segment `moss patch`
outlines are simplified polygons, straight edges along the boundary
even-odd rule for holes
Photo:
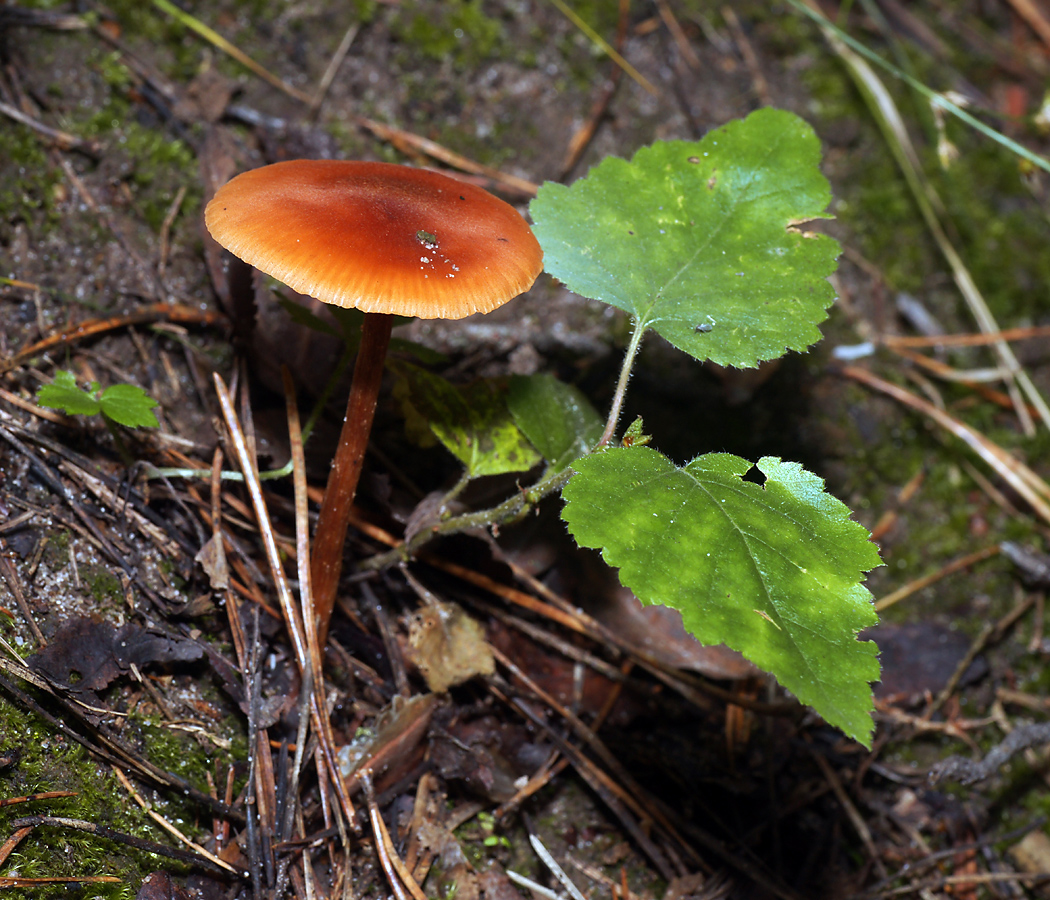
[[[162,842],[166,839],[147,824],[147,819],[131,801],[110,771],[94,762],[80,745],[52,732],[51,727],[14,706],[5,695],[0,695],[0,750],[20,756],[14,764],[0,772],[0,796],[16,797],[49,791],[74,791],[78,796],[16,805],[0,809],[0,829],[10,834],[9,822],[23,816],[41,813],[85,820],[137,837]],[[41,877],[66,877],[96,875],[116,875],[124,880],[120,883],[91,885],[90,896],[112,900],[132,899],[142,878],[156,867],[157,859],[90,834],[66,829],[40,828],[23,840],[0,873],[6,876]],[[54,886],[32,895],[41,898],[70,896],[66,886]]]
[[[411,0],[400,5],[400,14],[393,22],[393,33],[399,41],[416,49],[426,57],[436,61],[451,60],[458,72],[477,65],[482,61],[502,54],[506,38],[504,28],[498,19],[486,13],[480,0],[446,0],[440,4]]]

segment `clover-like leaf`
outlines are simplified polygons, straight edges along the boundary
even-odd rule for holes
[[[115,422],[128,428],[160,426],[152,409],[160,404],[141,388],[135,385],[125,384],[116,384],[105,389],[98,397],[102,413]]]
[[[66,370],[57,370],[52,383],[43,385],[37,391],[37,402],[43,407],[62,410],[66,415],[97,415],[100,411],[100,404],[92,394],[78,388],[74,374]]]
[[[507,403],[517,425],[535,448],[541,453],[554,471],[561,471],[577,458],[590,451],[600,439],[603,431],[603,423],[601,417],[580,390],[548,374],[539,374],[530,376],[513,376],[510,381]]]
[[[849,518],[849,509],[824,491],[823,481],[797,464],[765,456],[756,466],[765,477],[763,486],[742,478],[753,464],[730,454],[705,454],[681,468],[653,449],[639,447],[615,449],[580,459],[572,465],[576,473],[564,490],[563,517],[579,545],[600,549],[607,563],[620,569],[620,580],[646,604],[660,603],[680,610],[686,628],[704,644],[726,643],[778,678],[781,684],[834,725],[867,744],[873,731],[871,683],[880,674],[875,643],[857,641],[857,632],[877,621],[870,595],[861,583],[864,573],[881,562],[865,528]]]
[[[540,462],[541,458],[516,425],[507,407],[504,388],[490,380],[482,380],[461,388],[436,375],[404,362],[392,362],[391,367],[408,385],[408,399],[413,409],[423,417],[441,443],[463,463],[470,477],[526,471]]]
[[[840,246],[828,236],[804,234],[793,227],[803,221],[828,217],[829,185],[819,170],[820,144],[810,126],[792,113],[766,108],[709,133],[700,142],[664,141],[639,150],[631,161],[609,157],[569,187],[554,183],[544,184],[530,207],[535,232],[543,248],[546,269],[574,292],[621,308],[695,358],[738,367],[754,367],[759,361],[780,356],[788,349],[801,350],[820,339],[818,326],[835,296],[826,279],[834,270]]]

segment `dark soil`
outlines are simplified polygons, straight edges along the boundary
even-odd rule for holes
[[[837,219],[823,226],[845,246],[823,344],[748,373],[699,365],[654,336],[647,341],[625,407],[678,463],[712,450],[802,461],[875,532],[886,564],[868,579],[877,599],[968,554],[1010,540],[1034,554],[1025,581],[1010,558],[992,555],[919,589],[886,612],[874,749],[868,752],[790,701],[772,680],[718,649],[703,652],[665,620],[644,619],[611,574],[565,535],[556,498],[495,537],[461,535],[438,544],[439,558],[540,599],[554,591],[631,641],[664,651],[662,678],[617,649],[424,561],[372,571],[368,567],[460,474],[451,456],[415,443],[389,390],[380,403],[325,669],[335,747],[376,757],[376,804],[428,897],[514,900],[509,871],[565,893],[528,841],[534,834],[587,897],[681,897],[1034,896],[1043,888],[1022,873],[1050,872],[1044,814],[1050,806],[1041,739],[974,788],[929,781],[928,769],[951,754],[979,754],[1046,715],[1042,537],[1047,527],[998,475],[933,423],[844,377],[832,349],[920,327],[897,309],[907,292],[950,333],[976,330],[884,140],[839,59],[793,6],[676,0],[622,4],[581,0],[571,6],[619,49],[655,92],[627,76],[548,0],[356,0],[353,4],[185,3],[182,7],[264,66],[288,91],[254,75],[156,4],[0,4],[0,599],[9,614],[0,632],[0,799],[74,790],[3,809],[0,854],[0,887],[57,897],[66,888],[11,880],[116,875],[121,882],[82,885],[80,897],[386,896],[390,889],[359,792],[357,821],[342,835],[309,755],[298,786],[290,778],[303,692],[249,497],[241,484],[224,482],[221,505],[233,591],[201,550],[214,532],[208,479],[148,479],[145,466],[210,468],[217,448],[235,468],[212,377],[231,383],[263,469],[284,466],[290,453],[280,367],[287,365],[308,411],[340,358],[339,340],[293,324],[264,279],[239,294],[201,222],[205,201],[235,171],[298,156],[451,165],[413,144],[414,136],[523,182],[570,181],[607,155],[626,156],[656,139],[691,139],[766,104],[807,118],[822,139]],[[1047,325],[1046,174],[950,119],[945,133],[962,155],[946,170],[937,161],[938,126],[923,100],[886,76],[944,204],[948,231],[1003,328]],[[1047,135],[1035,120],[1049,63],[1037,36],[1008,3],[900,4],[886,0],[848,12],[849,31],[931,87],[964,93],[992,126],[1043,154]],[[607,408],[628,330],[623,317],[542,277],[529,293],[484,318],[403,323],[394,335],[432,350],[432,368],[455,381],[552,371]],[[404,658],[425,601],[459,604],[484,626],[485,639],[532,680],[529,690],[504,665],[428,701],[422,673]],[[937,403],[1044,474],[1047,428],[1025,437],[1013,412],[974,385],[940,381],[884,347],[858,364]],[[123,448],[101,421],[39,410],[33,396],[61,368],[85,382],[138,384],[158,400],[159,430],[124,432]],[[141,841],[183,848],[137,806],[112,769],[125,771],[155,811],[249,878],[218,871],[195,854],[159,861]],[[346,396],[340,386],[306,451],[311,486],[321,490]],[[271,521],[286,562],[295,556],[294,494],[288,478],[264,483]],[[1050,344],[1041,336],[1015,345],[1035,384],[1050,392]],[[489,506],[517,490],[514,477],[481,480],[459,498],[464,508]],[[354,37],[319,105],[308,104],[348,28]],[[529,191],[484,173],[474,179],[525,210]],[[965,370],[995,365],[991,352],[976,349],[937,357]],[[109,327],[32,347],[71,326],[134,315]],[[20,834],[18,818],[50,815],[105,827],[91,832],[36,818]],[[526,799],[519,788],[558,757],[550,782]],[[253,701],[240,652],[255,652],[258,691]],[[581,738],[576,722],[594,726],[612,761]],[[586,125],[595,130],[577,159],[568,150]]]

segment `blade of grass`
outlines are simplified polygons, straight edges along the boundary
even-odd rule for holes
[[[1030,469],[998,445],[966,424],[955,419],[929,402],[896,385],[886,381],[866,370],[858,367],[846,366],[839,369],[840,373],[891,397],[928,417],[965,443],[1002,477],[1025,500],[1044,522],[1050,523],[1050,487]]]
[[[1000,332],[999,327],[963,261],[946,235],[936,210],[943,207],[933,188],[922,174],[921,164],[893,98],[875,72],[853,48],[856,42],[847,40],[845,33],[809,9],[814,0],[805,0],[806,7],[799,6],[800,0],[789,0],[795,7],[803,9],[818,22],[827,41],[845,65],[877,121],[933,237],[951,269],[954,279],[981,331],[987,333]],[[1037,410],[1045,426],[1050,430],[1050,409],[1006,342],[998,341],[993,345],[1002,367],[1009,374],[1008,389],[1019,420],[1026,434],[1034,435],[1034,425],[1017,387],[1022,390]],[[941,97],[923,86],[922,94],[930,96],[931,103]],[[914,87],[920,83],[908,77],[907,82]]]
[[[243,65],[260,78],[288,95],[308,105],[312,104],[313,98],[309,95],[288,84],[258,63],[233,44],[196,18],[175,6],[170,0],[152,0],[154,6],[167,14]]]
[[[657,88],[636,69],[585,21],[562,0],[549,0],[553,5],[596,45],[614,61],[638,84],[651,94],[658,94]]]
[[[883,58],[825,18],[817,8],[808,5],[807,0],[786,0],[790,5],[807,16],[853,51],[907,84],[927,99],[930,103],[955,116],[992,140],[1041,169],[1050,173],[1050,160],[1033,152],[982,122],[944,95],[931,89]]]

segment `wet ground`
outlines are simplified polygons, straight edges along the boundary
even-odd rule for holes
[[[141,656],[124,656],[108,631],[74,632],[100,648],[99,675],[80,671],[55,650],[57,679],[82,691],[73,699],[128,714],[127,725],[65,710],[96,750],[119,736],[134,753],[221,799],[228,772],[241,818],[249,741],[221,593],[194,557],[210,533],[208,483],[144,481],[99,420],[40,415],[33,394],[62,367],[84,382],[139,384],[159,401],[160,429],[126,437],[131,457],[163,466],[210,465],[221,435],[211,373],[246,384],[262,467],[283,465],[288,453],[279,366],[287,364],[309,405],[340,354],[337,341],[291,325],[263,284],[255,328],[223,296],[223,271],[202,233],[203,202],[233,171],[303,155],[474,167],[477,181],[524,209],[531,184],[574,178],[608,154],[627,156],[655,139],[690,138],[769,103],[806,117],[822,139],[837,219],[825,226],[845,247],[824,343],[749,374],[699,366],[653,336],[646,345],[628,399],[627,416],[642,415],[659,448],[680,463],[709,450],[801,460],[877,534],[885,563],[868,582],[877,599],[963,556],[1011,540],[1040,554],[1045,526],[997,475],[929,420],[841,376],[831,350],[882,335],[921,333],[928,320],[897,310],[905,292],[948,333],[976,331],[884,141],[844,69],[815,27],[788,5],[580,2],[572,7],[638,71],[624,74],[554,3],[539,0],[274,4],[256,1],[182,6],[261,65],[279,85],[251,73],[158,4],[0,6],[0,274],[0,537],[6,568],[0,601],[13,612],[3,637],[25,655],[87,617],[134,628]],[[996,745],[1007,731],[1044,716],[1042,582],[1021,583],[1010,560],[994,556],[918,590],[888,612],[874,754],[797,711],[779,717],[744,709],[775,696],[774,685],[683,649],[681,660],[739,699],[677,692],[646,673],[630,677],[599,734],[649,806],[626,814],[574,763],[524,805],[502,808],[567,733],[556,716],[551,735],[477,684],[454,690],[416,731],[394,715],[407,737],[378,789],[399,852],[412,855],[411,824],[429,823],[436,862],[423,886],[429,896],[513,894],[503,870],[549,879],[527,843],[533,831],[590,897],[845,896],[874,886],[943,892],[952,877],[973,876],[968,896],[1015,896],[1011,873],[1049,869],[1010,852],[1037,844],[1048,797],[1036,754],[976,790],[928,786],[924,771],[943,756]],[[961,154],[948,170],[937,162],[938,124],[926,105],[890,81],[946,208],[947,228],[1003,328],[1046,325],[1045,175],[950,120],[945,133]],[[991,123],[1042,153],[1046,137],[1033,122],[1048,64],[1034,33],[1003,4],[882,4],[850,17],[851,33],[912,66],[920,81],[965,93]],[[624,319],[542,277],[530,293],[492,314],[456,324],[413,321],[397,333],[445,355],[440,369],[456,379],[553,371],[607,406],[627,333]],[[0,796],[78,789],[86,802],[43,800],[54,815],[104,820],[112,829],[162,843],[167,839],[44,712],[63,709],[44,686],[2,698]],[[402,687],[389,657],[419,600],[400,576],[387,574],[350,593],[328,663],[339,743],[378,726]],[[540,620],[561,644],[535,644],[491,597],[422,566],[426,587],[485,620],[488,639],[589,722],[612,696],[614,682],[574,664],[571,652],[623,659]],[[456,467],[408,440],[397,403],[385,400],[360,501],[376,527],[398,529],[422,492],[449,487]],[[605,608],[623,591],[569,544],[552,508],[500,536],[509,559],[634,637],[655,626]],[[972,387],[938,380],[884,348],[859,364],[949,410],[1044,474],[1047,428],[1025,438],[1012,411]],[[39,829],[8,858],[0,878],[119,874],[124,884],[88,886],[86,896],[132,896],[155,863],[122,844],[60,833],[74,852],[54,861]],[[237,862],[237,846],[199,802],[133,767],[160,812]],[[295,683],[286,642],[270,627],[265,721],[275,741],[295,739]],[[243,600],[274,602],[251,513],[231,486],[230,524]],[[354,892],[377,896],[388,892],[371,842],[354,839]],[[130,314],[140,319],[18,355],[67,326]],[[308,449],[313,484],[320,486],[340,414],[333,411]],[[1046,337],[1016,345],[1036,385],[1050,390]],[[503,579],[488,550],[466,541],[446,547],[448,557]],[[293,535],[289,485],[275,481],[270,499],[278,534]],[[313,782],[300,795],[307,836],[329,824]],[[248,886],[197,871],[195,885],[209,896],[248,896]],[[336,853],[313,861],[320,892],[332,897]],[[643,839],[662,814],[678,829],[649,852]],[[942,358],[963,369],[993,365],[985,350]],[[351,550],[360,559],[385,549],[358,532]],[[958,688],[929,707],[957,669]],[[190,870],[180,861],[162,866],[183,879]],[[514,484],[484,485],[496,500]]]

